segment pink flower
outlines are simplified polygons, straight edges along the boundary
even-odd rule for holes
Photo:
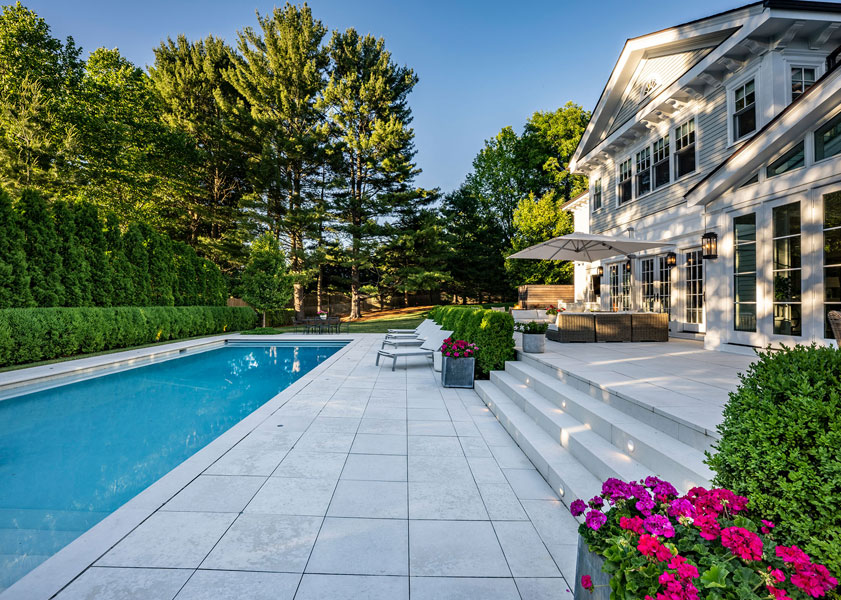
[[[689,500],[685,498],[677,498],[671,502],[668,511],[668,515],[675,517],[686,517],[693,518],[695,515],[695,508]]]
[[[770,577],[774,579],[776,582],[781,583],[785,581],[785,574],[779,569],[773,569],[769,565],[768,569]]]
[[[592,592],[594,588],[591,577],[588,575],[584,575],[581,579],[581,583],[583,588],[588,591]]]
[[[589,505],[593,508],[600,508],[604,506],[604,500],[599,496],[595,496],[589,501]]]
[[[624,517],[620,517],[620,526],[622,529],[632,531],[639,534],[643,534],[644,532],[643,520],[639,517],[635,517],[630,518]]]
[[[660,515],[651,515],[644,520],[644,526],[647,531],[655,535],[661,535],[667,538],[671,538],[675,536],[675,531],[671,523],[667,517]]]
[[[768,534],[775,526],[773,522],[764,519],[760,522],[762,522],[761,532],[764,534]]]
[[[639,552],[646,556],[652,557],[656,555],[657,550],[662,546],[656,537],[648,534],[641,534],[637,546]]]
[[[587,514],[585,518],[586,525],[592,529],[597,530],[606,522],[607,518],[605,514],[597,510],[590,510]]]
[[[587,505],[582,499],[578,499],[573,501],[570,507],[571,514],[576,517],[584,513],[587,509]]]
[[[703,514],[695,517],[693,524],[701,529],[700,534],[701,537],[707,540],[713,540],[718,538],[721,533],[721,529],[717,521],[715,516]]]
[[[738,556],[746,561],[759,560],[762,558],[763,545],[761,539],[754,533],[744,528],[738,527],[729,527],[721,530],[721,541],[723,546],[731,550],[732,554]]]
[[[776,600],[792,600],[787,594],[787,593],[784,589],[776,588],[772,586],[768,585],[766,587],[771,596]]]

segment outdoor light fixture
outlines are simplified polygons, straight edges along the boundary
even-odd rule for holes
[[[670,267],[675,267],[677,263],[677,257],[676,253],[672,252],[669,252],[666,256],[666,263],[667,267],[672,268]]]
[[[597,267],[596,273],[598,277],[603,277],[604,273],[604,269],[603,266],[598,266],[600,267]]]
[[[626,262],[626,266],[625,264],[627,270],[630,271],[632,267],[632,262],[629,258]]]
[[[703,234],[701,243],[702,247],[702,258],[706,260],[717,259],[718,257],[717,242],[718,237],[715,232],[707,232]]]

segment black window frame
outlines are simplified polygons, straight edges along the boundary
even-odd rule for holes
[[[647,146],[635,153],[635,163],[636,169],[635,180],[636,198],[640,197],[652,191],[651,149]]]
[[[817,79],[818,75],[818,70],[816,66],[790,65],[790,74],[791,78],[790,82],[791,86],[790,90],[792,102],[804,94],[807,90],[813,86]],[[812,71],[812,79],[807,83],[805,75],[807,70]],[[795,83],[799,81],[803,89],[795,92]],[[794,74],[795,71],[800,71],[800,79],[795,79]]]
[[[594,180],[593,187],[593,194],[591,199],[592,209],[594,212],[602,208],[602,179],[601,178]]]
[[[841,112],[814,131],[814,139],[815,161],[821,161],[841,154]],[[825,151],[826,145],[826,141],[823,136],[828,132],[835,130],[835,134],[830,140],[838,139],[839,141],[836,152],[827,155]]]
[[[766,180],[805,166],[805,139],[801,141],[770,163],[765,167],[766,173]],[[788,164],[798,156],[800,157],[792,164]]]

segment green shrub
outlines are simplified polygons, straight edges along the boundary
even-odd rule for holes
[[[279,327],[288,326],[293,324],[296,312],[293,308],[282,308],[284,309],[271,310],[267,311],[267,327]]]
[[[513,335],[514,327],[514,321],[511,314],[487,310],[483,312],[482,320],[477,331],[475,342],[479,348],[477,362],[481,372],[486,373],[491,371],[504,369],[505,361],[514,359],[515,355]]]
[[[731,394],[718,430],[721,438],[716,447],[717,453],[708,455],[707,462],[715,472],[715,484],[750,498],[751,508],[777,524],[774,531],[777,539],[798,546],[824,564],[837,576],[841,573],[841,434],[841,351],[812,345],[759,353],[759,359],[743,374],[738,390]]]
[[[249,308],[212,306],[174,307],[156,306],[152,307],[16,308],[0,310],[0,366],[26,363],[187,337],[250,329],[256,325],[256,313]]]

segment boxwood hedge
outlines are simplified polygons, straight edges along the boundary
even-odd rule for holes
[[[481,373],[504,369],[505,360],[512,360],[515,356],[513,335],[514,329],[514,322],[511,314],[483,309],[477,306],[439,306],[430,311],[430,317],[446,330],[452,330],[454,338],[474,343],[479,347],[477,354],[477,365]]]
[[[841,576],[841,350],[813,345],[758,353],[759,358],[742,377],[737,391],[731,394],[719,429],[720,439],[714,454],[709,454],[707,462],[715,472],[715,483],[748,497],[755,511],[776,523],[775,538],[788,544],[795,544],[826,565],[836,577]]]
[[[139,307],[24,308],[0,309],[0,366],[20,364],[181,338],[254,328],[258,317],[251,308],[206,306],[194,307],[176,307],[154,306]]]

